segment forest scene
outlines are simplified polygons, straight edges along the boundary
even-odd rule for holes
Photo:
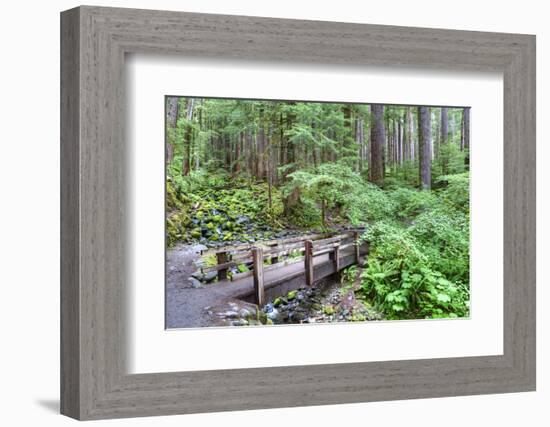
[[[470,107],[452,107],[206,98],[167,96],[165,124],[166,194],[166,327],[244,326],[468,317],[470,299],[469,268],[469,185]]]

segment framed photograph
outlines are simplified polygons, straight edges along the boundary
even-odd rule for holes
[[[298,406],[535,390],[535,36],[491,33],[81,6],[61,14],[61,260],[61,413],[81,420]]]

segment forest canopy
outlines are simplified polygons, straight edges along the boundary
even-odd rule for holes
[[[210,246],[257,241],[293,231],[325,230],[351,226],[366,227],[362,238],[370,243],[369,262],[362,271],[360,295],[390,318],[461,317],[469,314],[469,176],[470,108],[230,99],[166,97],[167,243],[170,247],[180,242],[200,242]]]

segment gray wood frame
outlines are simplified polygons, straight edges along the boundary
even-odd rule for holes
[[[250,17],[93,7],[84,6],[61,13],[61,413],[79,419],[93,419],[284,407],[535,390],[535,37],[530,35],[504,34]],[[124,96],[124,55],[130,51],[211,57],[252,59],[350,65],[373,64],[443,68],[454,70],[493,70],[504,72],[504,355],[495,356],[398,361],[128,375],[125,370],[125,290],[126,272]]]

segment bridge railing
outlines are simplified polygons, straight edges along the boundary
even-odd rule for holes
[[[340,270],[340,263],[341,251],[353,246],[357,262],[359,258],[359,247],[358,240],[362,229],[352,229],[334,233],[312,234],[301,236],[240,245],[228,246],[204,251],[203,255],[215,255],[217,264],[212,266],[200,268],[203,273],[216,271],[218,280],[227,280],[229,270],[243,265],[247,266],[247,271],[231,274],[230,280],[235,281],[248,277],[253,276],[254,286],[257,304],[261,306],[265,305],[264,276],[266,272],[292,264],[303,262],[304,266],[307,286],[312,286],[314,281],[314,259],[319,256],[327,254],[334,264],[336,272]]]

